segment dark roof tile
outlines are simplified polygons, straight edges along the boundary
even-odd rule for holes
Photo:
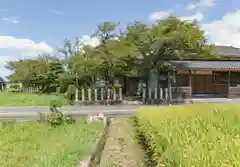
[[[177,68],[194,69],[240,69],[240,61],[171,61],[170,63]]]
[[[238,48],[230,46],[226,46],[216,45],[215,48],[216,54],[218,54],[220,56],[239,56],[240,58],[240,48]]]

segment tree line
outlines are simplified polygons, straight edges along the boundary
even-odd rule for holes
[[[95,32],[91,37],[96,37],[100,41],[98,46],[94,47],[87,45],[83,46],[80,50],[75,51],[74,46],[68,39],[64,44],[64,48],[58,50],[66,56],[62,60],[59,55],[41,55],[36,58],[29,59],[23,59],[15,61],[8,61],[5,67],[13,72],[8,77],[11,82],[20,82],[26,87],[33,85],[41,86],[42,92],[51,92],[56,90],[56,87],[61,87],[62,92],[66,91],[67,87],[72,84],[78,87],[86,87],[93,86],[99,80],[103,80],[109,85],[113,85],[116,78],[131,76],[137,76],[147,83],[151,71],[160,72],[165,70],[169,70],[173,67],[168,63],[171,60],[194,59],[207,59],[215,56],[213,51],[214,45],[207,44],[207,40],[203,32],[199,27],[197,22],[183,21],[173,16],[164,19],[160,20],[153,24],[149,25],[139,21],[136,21],[128,25],[124,30],[120,30],[119,23],[108,21],[98,25]]]

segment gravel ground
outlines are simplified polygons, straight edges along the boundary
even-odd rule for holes
[[[97,167],[144,167],[144,156],[143,151],[135,138],[135,134],[134,129],[132,126],[129,118],[113,118],[109,129],[109,135],[107,139],[105,147],[102,153],[102,155],[100,165],[95,166]]]

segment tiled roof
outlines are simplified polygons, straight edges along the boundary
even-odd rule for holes
[[[177,68],[194,69],[240,69],[240,61],[171,61],[171,64]]]
[[[216,54],[220,56],[239,56],[240,58],[240,48],[238,48],[230,46],[226,46],[216,45],[215,48]]]

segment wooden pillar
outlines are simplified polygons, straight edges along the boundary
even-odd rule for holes
[[[228,71],[228,92],[227,96],[229,96],[229,89],[231,85],[231,71]]]
[[[189,81],[190,93],[190,97],[192,97],[192,74],[190,69],[189,72]]]
[[[168,103],[171,103],[172,101],[172,96],[171,83],[171,75],[169,71],[168,73]]]

